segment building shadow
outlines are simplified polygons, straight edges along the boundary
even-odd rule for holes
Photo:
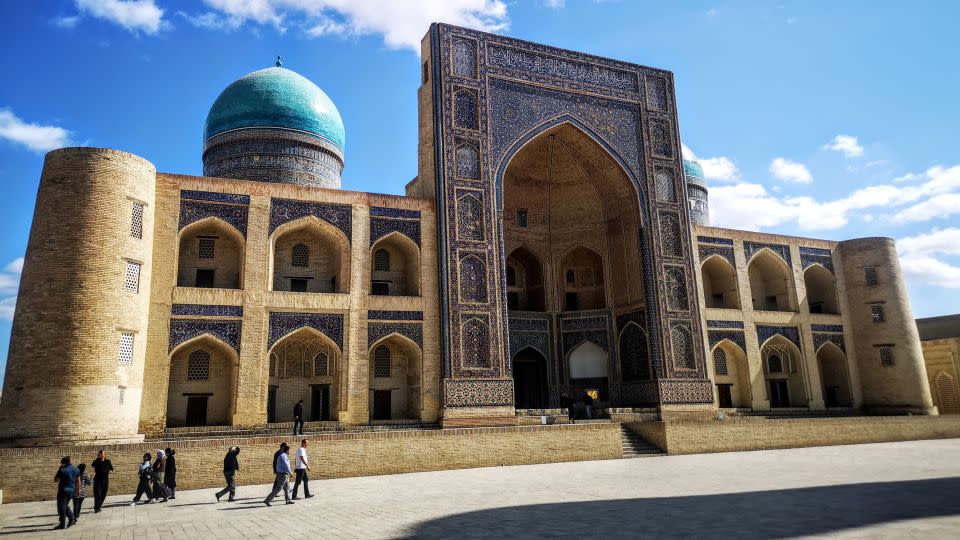
[[[410,530],[411,538],[488,537],[596,537],[640,538],[644,537],[779,538],[823,534],[896,521],[958,515],[960,511],[960,477],[896,482],[886,482],[694,496],[624,499],[516,506],[463,513],[424,522]]]

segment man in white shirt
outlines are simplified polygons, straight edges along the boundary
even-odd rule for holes
[[[308,461],[307,450],[308,443],[306,439],[303,439],[300,446],[297,451],[295,459],[296,463],[295,467],[296,477],[292,497],[294,500],[298,499],[298,489],[302,481],[303,484],[305,498],[310,498],[314,495],[310,494],[308,486],[308,472],[310,468]]]

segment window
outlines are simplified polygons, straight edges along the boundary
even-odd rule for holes
[[[517,282],[516,277],[516,272],[515,268],[511,266],[507,266],[506,272],[506,276],[507,286],[516,286]]]
[[[428,83],[429,79],[429,71],[428,64],[427,62],[423,62],[422,67],[422,84]]]
[[[213,259],[215,255],[215,238],[208,238],[200,237],[199,240],[199,258],[204,259]]]
[[[574,270],[569,268],[566,272],[566,283],[572,285],[576,284],[576,274]]]
[[[131,230],[131,236],[138,239],[142,239],[143,227],[143,216],[144,204],[137,202],[133,202],[132,205]]]
[[[191,352],[188,358],[187,375],[187,380],[191,381],[204,380],[209,380],[209,375],[210,357],[209,353],[201,349]]]
[[[379,296],[389,296],[390,284],[391,282],[387,281],[373,281],[372,283],[371,294]]]
[[[130,261],[126,261],[126,267],[124,285],[125,290],[136,293],[139,291],[139,284],[141,265],[142,264]]]
[[[128,332],[124,332],[120,334],[119,347],[119,365],[132,365],[134,341],[134,333]]]
[[[727,363],[726,358],[725,352],[722,348],[718,348],[714,351],[713,356],[715,371],[715,375],[728,375]]]
[[[301,243],[295,244],[292,249],[292,257],[291,264],[295,267],[307,267],[309,262],[309,250],[307,246]]]
[[[783,361],[781,357],[777,354],[773,354],[767,359],[768,371],[770,373],[783,373]]]
[[[385,346],[379,346],[374,352],[374,378],[389,378],[391,375],[391,354],[389,349]]]
[[[199,288],[210,288],[214,287],[215,270],[211,269],[197,269],[196,272],[195,286]]]
[[[390,254],[387,250],[383,249],[378,249],[374,255],[374,271],[390,271]]]
[[[864,267],[864,278],[866,286],[871,287],[875,287],[879,285],[879,280],[878,275],[877,268],[873,266]]]
[[[892,367],[894,364],[893,347],[889,345],[878,346],[879,352],[880,363],[882,367]]]
[[[126,387],[122,386],[118,386],[118,403],[119,405],[123,405],[125,400],[125,393]]]
[[[290,292],[307,292],[308,284],[308,280],[303,278],[290,278]]]
[[[871,304],[870,307],[872,322],[877,323],[884,322],[884,310],[882,304]]]
[[[325,352],[321,352],[314,356],[314,376],[324,376],[329,375],[329,360],[328,356]]]
[[[528,227],[528,210],[524,208],[517,209],[517,220],[518,226],[524,228]]]

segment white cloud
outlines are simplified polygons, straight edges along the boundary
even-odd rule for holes
[[[548,7],[553,9],[557,9],[565,7],[565,0],[544,0],[544,4]]]
[[[846,158],[858,157],[862,155],[864,151],[863,147],[859,143],[857,137],[849,135],[840,134],[836,136],[832,142],[823,146],[824,149],[836,151],[842,153]]]
[[[926,221],[932,219],[945,218],[955,214],[960,214],[960,193],[943,193],[932,196],[921,202],[908,207],[900,211],[893,217],[893,221],[897,223],[903,223],[921,221]]]
[[[74,0],[79,12],[101,19],[115,23],[132,32],[142,31],[147,34],[155,34],[164,27],[165,23],[163,19],[164,10],[158,7],[153,0]]]
[[[924,177],[923,174],[911,173],[907,173],[907,174],[894,178],[894,182],[899,183],[916,181],[921,179]]]
[[[43,152],[69,145],[70,141],[69,132],[61,127],[53,126],[47,126],[25,122],[8,109],[0,109],[0,138],[21,144],[34,151]]]
[[[217,27],[231,29],[245,22],[276,27],[279,31],[285,31],[288,25],[302,27],[307,35],[314,37],[324,35],[362,35],[381,34],[388,48],[409,49],[419,53],[421,39],[432,22],[442,22],[493,32],[501,31],[508,27],[507,4],[501,0],[423,0],[416,2],[369,0],[204,0],[215,13],[198,15],[183,15],[193,24],[207,28]],[[217,13],[221,19],[214,18]]]
[[[717,10],[715,8],[711,8],[707,10],[706,14],[708,17],[712,17],[716,15],[717,14]]]
[[[23,259],[22,257],[9,262],[0,274],[0,319],[9,320],[13,319],[16,297],[19,286],[20,276],[23,266]]]
[[[799,183],[808,183],[812,182],[812,175],[805,165],[800,163],[791,161],[781,157],[777,157],[771,163],[768,170],[778,179],[785,181]]]
[[[53,20],[53,24],[59,27],[66,28],[72,28],[76,26],[79,21],[80,17],[76,15],[74,16],[61,16],[57,17]]]
[[[960,228],[937,229],[911,237],[902,238],[897,241],[897,246],[903,271],[908,280],[914,280],[924,284],[950,288],[960,288],[960,267],[943,260],[936,256],[960,256]]]
[[[177,15],[183,18],[189,23],[195,27],[212,30],[233,30],[239,27],[244,21],[240,18],[224,16],[213,12],[209,12],[193,15],[181,11],[177,11]]]
[[[703,170],[706,179],[727,182],[734,181],[739,178],[739,171],[736,165],[730,158],[723,156],[712,158],[705,158],[698,160]]]

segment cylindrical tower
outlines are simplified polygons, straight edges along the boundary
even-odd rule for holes
[[[855,343],[847,345],[854,348],[862,389],[863,405],[866,410],[877,413],[896,413],[935,414],[922,354],[919,337],[893,239],[875,237],[856,239],[840,242],[838,247],[848,302],[848,311],[845,318],[852,326]]]
[[[697,157],[686,145],[682,145],[682,152],[684,176],[686,181],[688,202],[690,206],[690,218],[691,224],[709,226],[710,224],[709,215],[708,190],[702,167]]]
[[[229,85],[218,97],[211,108],[205,124],[203,158],[205,176],[222,177],[340,189],[344,160],[343,151],[345,135],[342,120],[335,105],[323,91],[309,80],[293,71],[282,67],[278,59],[277,66],[252,72]]]
[[[0,438],[24,443],[81,440],[125,440],[137,437],[150,298],[156,170],[152,164],[137,156],[111,149],[65,148],[47,153],[40,183],[15,312],[0,411]]]

